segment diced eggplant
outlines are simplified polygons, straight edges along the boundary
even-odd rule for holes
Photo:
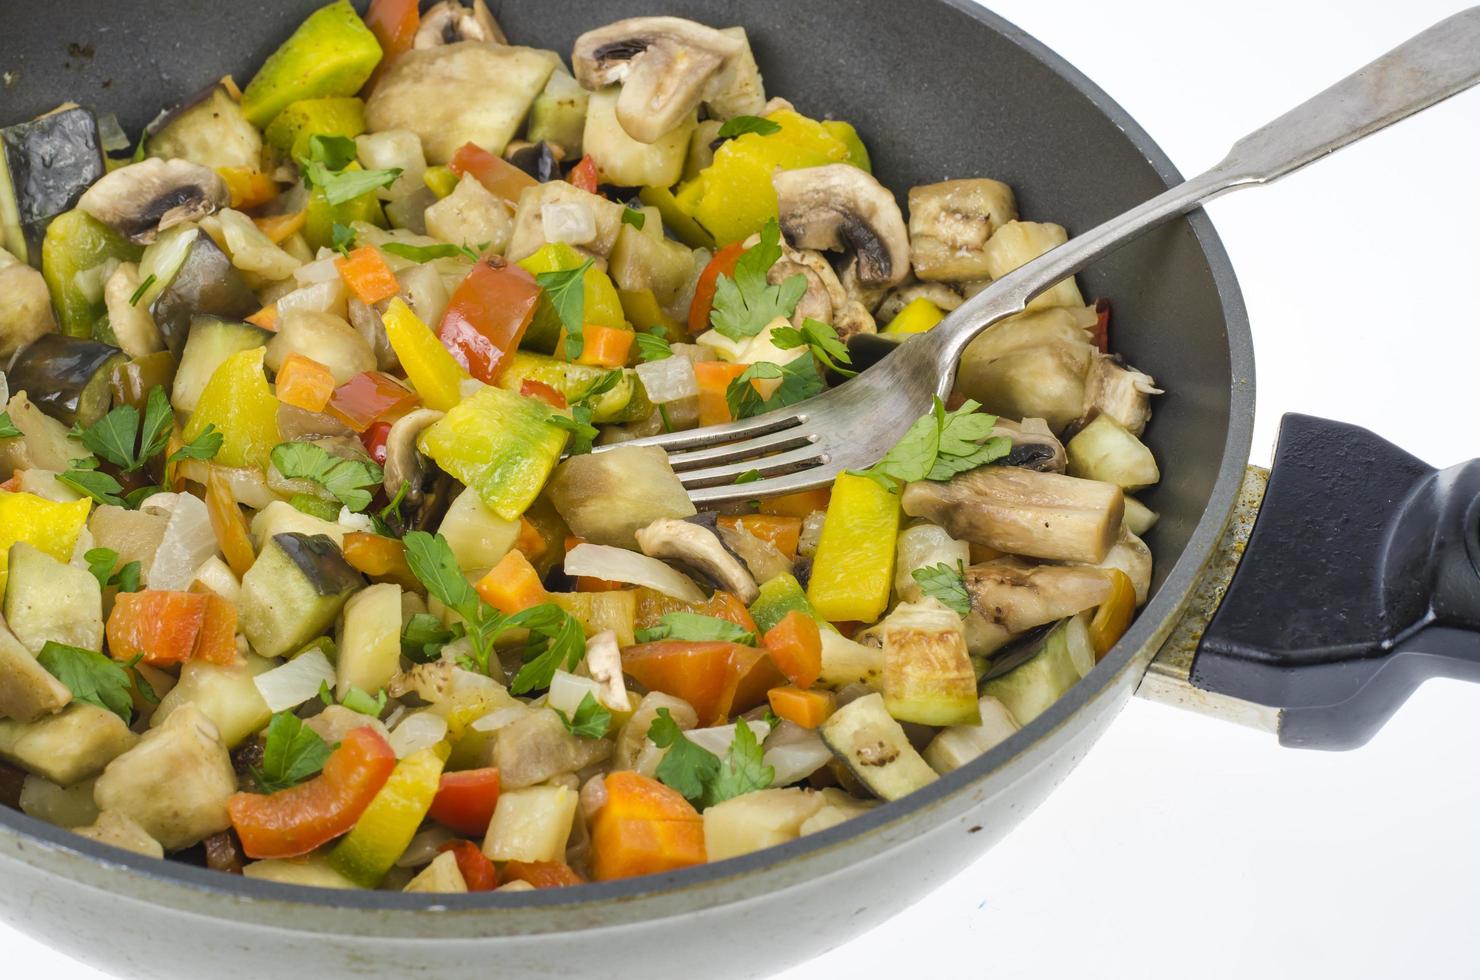
[[[239,614],[240,627],[255,651],[268,658],[287,655],[323,633],[331,626],[350,595],[365,585],[363,577],[346,562],[340,550],[329,537],[289,532],[274,535],[263,547],[256,561],[243,578]]]
[[[46,281],[42,273],[0,249],[0,364],[7,364],[15,352],[41,336],[56,329],[56,322]]]
[[[101,590],[97,579],[86,569],[61,562],[30,544],[21,540],[9,549],[4,601],[5,620],[17,639],[35,655],[50,641],[90,650],[102,650],[104,634]]]
[[[146,148],[150,156],[168,159],[183,159],[211,169],[234,168],[255,171],[262,167],[262,134],[246,119],[240,105],[220,82],[213,82],[210,86],[175,107],[160,114],[146,129]]]
[[[98,814],[97,819],[87,826],[77,827],[74,832],[78,835],[92,840],[149,857],[164,858],[164,850],[161,844],[151,836],[146,829],[129,815],[113,810],[104,810]]]
[[[1155,456],[1137,437],[1109,415],[1101,414],[1077,433],[1067,445],[1069,475],[1114,484],[1127,491],[1136,490],[1159,483],[1160,475]]]
[[[586,738],[569,733],[560,717],[550,708],[531,711],[512,723],[498,730],[494,745],[493,764],[500,769],[502,787],[517,789],[543,783],[559,775],[576,772],[608,758],[613,748],[610,740]]]
[[[94,780],[86,780],[65,788],[40,776],[27,775],[22,786],[19,804],[20,809],[28,815],[56,826],[71,828],[85,826],[98,818],[99,811],[93,797]]]
[[[100,774],[111,761],[134,745],[138,738],[118,714],[89,703],[75,701],[59,713],[31,723],[0,719],[0,758],[63,787],[70,786]]]
[[[74,209],[56,217],[48,227],[41,248],[41,265],[61,331],[70,336],[87,338],[93,336],[96,324],[106,313],[105,284],[119,264],[126,261],[139,261],[142,253],[139,247],[80,209]]]
[[[131,359],[114,372],[111,387],[115,405],[130,405],[142,412],[146,409],[149,392],[157,385],[167,391],[172,388],[176,371],[176,359],[165,349],[155,353]]]
[[[983,265],[991,279],[998,279],[1029,261],[1066,242],[1069,235],[1063,227],[1055,224],[1010,220],[995,229],[983,248]],[[1037,310],[1052,307],[1084,307],[1084,301],[1074,277],[1070,276],[1042,293],[1029,303],[1028,309]]]
[[[202,391],[216,369],[230,356],[243,350],[265,346],[273,336],[271,332],[247,323],[223,319],[215,316],[201,315],[192,318],[171,393],[171,402],[176,410],[187,413],[194,411]]]
[[[31,651],[16,638],[4,624],[0,622],[0,718],[8,718],[27,723],[37,721],[62,710],[73,699],[70,690],[41,666]]]
[[[936,771],[943,775],[963,766],[1007,739],[1019,729],[1017,722],[1001,702],[990,696],[984,696],[979,701],[980,724],[955,726],[942,730],[924,750],[923,756]]]
[[[567,786],[532,786],[501,793],[483,845],[484,854],[494,861],[562,861],[578,804],[578,793]]]
[[[565,151],[542,140],[538,142],[518,141],[511,143],[505,151],[504,157],[509,162],[542,183],[562,179],[560,164],[565,155]]]
[[[96,119],[90,110],[73,105],[60,109],[39,118],[0,129],[0,233],[0,244],[20,259],[40,266],[42,240],[52,219],[73,208],[85,190],[105,174],[105,164]]]
[[[156,281],[144,298],[153,297],[150,308],[156,324],[171,353],[178,358],[182,355],[193,318],[197,315],[239,320],[256,311],[260,305],[255,295],[227,256],[209,236],[196,229],[190,229],[169,244],[163,236],[150,250],[158,249],[156,263],[147,254],[140,268],[141,276],[156,275]]]
[[[969,345],[961,358],[956,387],[959,392],[982,403],[987,410],[1009,418],[1043,418],[1056,434],[1083,414],[1086,376],[1096,352],[1088,334],[1096,319],[1092,308],[1078,307],[1071,309],[1046,309],[1018,315],[995,324]]]
[[[820,734],[829,747],[854,776],[879,798],[886,800],[898,799],[936,780],[938,776],[913,747],[902,727],[887,711],[883,698],[877,694],[870,694],[853,701],[839,709],[821,727]]]
[[[622,227],[623,206],[577,187],[565,181],[553,181],[527,188],[521,192],[517,207],[514,228],[505,254],[509,261],[518,262],[532,255],[551,242],[545,232],[543,215],[545,206],[582,205],[589,208],[594,218],[595,238],[580,244],[581,251],[605,258],[611,251]]]
[[[879,647],[860,643],[843,636],[834,629],[825,628],[820,631],[821,639],[821,672],[819,676],[819,685],[836,690],[855,684],[863,684],[876,689],[881,688],[885,662],[884,651]]]
[[[897,720],[937,726],[973,724],[979,723],[975,672],[968,650],[961,616],[935,599],[926,598],[918,602],[900,604],[873,630],[881,638],[884,656],[882,691],[887,712]]]
[[[981,688],[983,694],[996,698],[1005,707],[1020,726],[1029,724],[1091,670],[1094,664],[1094,652],[1083,614],[1068,620],[1048,634],[1035,654],[1028,660],[1003,675],[994,677],[989,674]]]
[[[463,174],[452,194],[426,207],[423,213],[423,221],[428,235],[444,241],[475,244],[486,242],[492,251],[501,252],[506,248],[514,226],[503,200],[489,191],[472,174]]]
[[[278,371],[289,355],[296,353],[312,358],[330,369],[336,384],[343,384],[358,375],[376,369],[377,359],[368,341],[341,317],[328,313],[298,311],[282,317],[279,328],[267,344],[266,365],[274,371]]]
[[[272,713],[253,679],[275,666],[273,661],[252,654],[229,665],[220,665],[200,660],[188,660],[181,669],[179,681],[161,700],[150,720],[152,727],[162,726],[175,712],[191,706],[212,723],[228,750],[235,747],[268,724]]]
[[[665,452],[657,447],[621,447],[598,453],[570,457],[556,469],[548,489],[552,502],[575,534],[593,543],[635,549],[637,531],[663,518],[680,519],[694,515],[697,511],[672,469]]]
[[[400,668],[401,588],[395,584],[381,583],[371,585],[351,597],[345,604],[337,643],[336,692],[341,699],[354,687],[372,694],[387,686]]]
[[[22,390],[11,397],[5,408],[13,424],[21,433],[20,437],[0,441],[0,474],[8,478],[15,471],[34,468],[55,472],[66,471],[71,460],[83,458],[90,454],[80,442],[70,437],[68,426],[43,413]]]
[[[623,225],[608,259],[608,273],[619,288],[625,290],[651,289],[659,304],[669,305],[688,281],[694,266],[694,253],[682,244],[653,235],[630,225]]]
[[[94,341],[57,334],[45,334],[19,353],[11,367],[9,382],[14,389],[26,392],[34,404],[49,415],[66,425],[80,424],[86,427],[99,420],[111,407],[110,377],[126,359],[118,348]]]
[[[714,861],[742,855],[799,838],[803,824],[821,808],[824,799],[818,793],[800,789],[765,789],[737,796],[706,809],[702,815],[707,860]]]
[[[551,74],[544,88],[534,101],[530,109],[527,134],[529,140],[552,143],[562,148],[567,159],[576,159],[584,153],[582,140],[590,93],[561,67]]]

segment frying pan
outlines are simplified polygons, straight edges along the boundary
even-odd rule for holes
[[[1005,743],[925,789],[837,827],[770,850],[677,872],[558,891],[435,896],[305,889],[134,856],[0,807],[0,914],[41,940],[118,976],[255,978],[272,973],[406,977],[641,975],[648,978],[761,976],[825,950],[897,913],[1002,837],[1059,783],[1140,685],[1162,697],[1277,729],[1285,743],[1339,748],[1361,743],[1424,676],[1476,674],[1464,655],[1468,630],[1480,625],[1479,475],[1471,465],[1441,474],[1357,428],[1297,416],[1287,419],[1266,494],[1263,471],[1246,471],[1255,390],[1249,326],[1229,260],[1201,211],[1130,244],[1083,274],[1086,295],[1114,298],[1116,350],[1168,387],[1146,436],[1168,474],[1146,501],[1163,516],[1147,539],[1157,559],[1152,597],[1128,633],[1084,681]],[[623,17],[659,12],[748,29],[768,87],[811,115],[849,119],[860,127],[883,183],[897,191],[951,177],[991,176],[1014,185],[1024,215],[1084,230],[1181,180],[1169,161],[1134,121],[1071,66],[1009,24],[963,0],[752,0],[740,6],[708,0],[509,1],[490,5],[514,41],[567,53],[581,31]],[[244,81],[318,0],[209,4],[179,0],[56,0],[0,4],[0,122],[23,120],[68,99],[116,113],[129,132],[227,70]],[[1330,492],[1363,480],[1363,494]]]

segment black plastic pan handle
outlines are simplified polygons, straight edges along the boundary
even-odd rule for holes
[[[1480,681],[1480,459],[1439,471],[1363,428],[1292,413],[1284,416],[1266,493],[1244,555],[1193,661],[1190,680],[1197,688],[1280,709],[1280,743],[1308,748],[1345,749],[1363,745],[1425,679],[1438,676]]]

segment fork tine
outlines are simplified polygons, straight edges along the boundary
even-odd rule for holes
[[[703,465],[715,465],[758,457],[766,454],[799,447],[816,441],[816,436],[802,427],[792,427],[749,439],[717,445],[706,448],[670,454],[669,461],[675,470],[691,469]]]
[[[697,506],[702,507],[742,500],[790,494],[829,486],[841,468],[835,460],[784,475],[745,484],[728,483],[688,490],[691,499]]]
[[[761,436],[800,425],[808,419],[806,414],[788,410],[780,410],[731,423],[645,437],[614,444],[628,446],[657,446],[670,452],[701,448],[752,437]],[[597,452],[606,447],[597,447]]]
[[[829,459],[829,455],[813,443],[800,448],[770,456],[680,473],[679,478],[687,490],[726,484],[733,485],[736,478],[751,471],[759,472],[764,477],[784,476],[806,467],[812,463],[825,464]],[[752,484],[741,484],[741,496],[749,493],[749,487],[761,485],[757,482]]]

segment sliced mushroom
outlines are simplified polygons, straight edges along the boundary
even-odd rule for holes
[[[745,41],[689,20],[672,17],[640,17],[626,19],[583,34],[577,39],[571,56],[574,75],[585,88],[595,90],[614,83],[623,83],[616,109],[616,118],[627,134],[639,142],[652,143],[680,126],[701,101],[710,80],[725,67],[728,61],[746,49]]]
[[[1065,448],[1043,419],[1029,418],[1016,422],[999,418],[992,432],[992,436],[1004,436],[1011,439],[1013,444],[1011,451],[1002,461],[1003,465],[1026,468],[1043,472],[1064,473],[1067,466],[1067,456]]]
[[[1084,389],[1084,417],[1090,419],[1099,414],[1108,415],[1134,435],[1141,436],[1151,416],[1150,396],[1164,393],[1156,385],[1152,377],[1127,365],[1113,355],[1098,355],[1093,360],[1086,375]]]
[[[468,41],[490,42],[507,45],[506,38],[482,0],[476,0],[471,8],[463,5],[462,0],[443,0],[422,13],[421,22],[413,41],[413,49],[424,49]]]
[[[972,653],[981,656],[992,654],[1013,637],[1031,629],[1071,616],[1105,602],[1111,591],[1110,579],[1101,569],[1090,566],[1038,565],[1008,557],[970,566],[965,571],[966,588],[971,597],[972,609],[966,624],[968,645]]]
[[[963,297],[949,286],[938,282],[913,282],[899,287],[887,294],[874,312],[877,319],[887,324],[910,303],[917,299],[924,298],[945,312],[952,312],[964,302]]]
[[[908,484],[901,499],[904,512],[913,517],[923,517],[947,529],[951,535],[1010,554],[1094,564],[1102,561],[1118,538],[1124,510],[1122,490],[1111,484],[1008,466],[987,466],[957,476],[947,483],[924,481]]]
[[[892,194],[867,172],[846,164],[831,165],[790,171],[778,170],[771,179],[777,194],[780,226],[787,241],[798,249],[849,250],[856,254],[858,282],[871,286],[900,284],[910,272],[909,242],[904,219]]]
[[[716,526],[716,532],[727,549],[739,557],[757,582],[767,581],[781,574],[792,574],[794,564],[773,544],[737,527]]]
[[[620,649],[616,635],[612,630],[605,630],[589,638],[586,645],[585,663],[590,676],[598,684],[597,699],[605,706],[614,711],[625,713],[631,710],[621,663]]]
[[[858,275],[859,262],[857,256],[850,256],[844,263],[839,274],[840,283],[850,300],[856,301],[865,309],[877,317],[881,304],[888,294],[888,286],[868,285],[861,282]]]
[[[730,592],[747,605],[757,598],[759,589],[753,576],[740,559],[728,550],[714,530],[694,521],[664,518],[659,520],[636,532],[637,543],[644,554],[677,564],[710,582],[715,588]],[[707,515],[712,523],[715,515]]]
[[[182,223],[200,219],[230,204],[230,195],[224,180],[213,171],[185,160],[150,158],[112,171],[93,184],[78,201],[78,208],[139,244],[152,243],[161,231]]]
[[[410,412],[393,423],[387,435],[384,470],[384,488],[388,499],[394,500],[405,483],[406,489],[402,502],[402,511],[408,515],[407,527],[421,527],[429,522],[422,513],[429,501],[436,502],[436,484],[443,475],[440,470],[427,465],[417,446],[417,439],[424,430],[444,417],[444,412],[423,408]]]
[[[994,180],[979,178],[953,180],[911,188],[909,195],[909,231],[914,272],[922,280],[964,281],[989,276],[985,245],[998,227],[1018,217],[1013,192],[1008,185]]]

